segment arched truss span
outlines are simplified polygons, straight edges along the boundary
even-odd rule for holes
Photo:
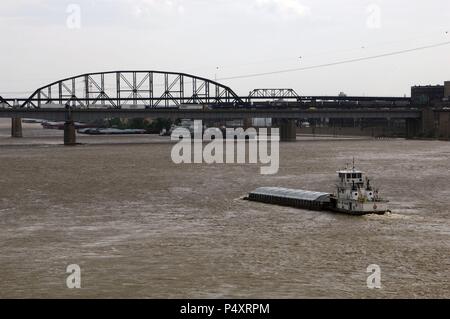
[[[296,92],[295,90],[291,89],[256,89],[252,91],[251,91],[249,95],[249,98],[264,98],[277,99],[275,98],[284,99],[299,99],[300,97]]]
[[[149,108],[178,107],[191,104],[219,104],[242,103],[241,99],[228,87],[214,81],[183,73],[155,71],[116,71],[110,72],[84,74],[55,82],[38,89],[23,103],[20,107],[40,108],[50,104],[55,104],[75,108],[97,108],[102,107],[106,108],[141,107]]]

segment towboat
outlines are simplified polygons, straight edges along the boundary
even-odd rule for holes
[[[348,213],[354,215],[377,214],[384,214],[389,211],[388,204],[389,202],[380,197],[379,190],[373,187],[372,186],[369,178],[365,177],[363,171],[356,170],[354,166],[352,169],[346,169],[337,172],[338,176],[338,182],[336,186],[336,193],[330,196],[330,209],[339,212]]]

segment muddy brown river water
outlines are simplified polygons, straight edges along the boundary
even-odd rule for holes
[[[170,157],[172,145],[166,138],[148,136],[128,137],[80,137],[81,147],[62,147],[61,131],[43,131],[38,125],[25,125],[24,139],[14,140],[9,137],[9,121],[0,120],[0,297],[109,298],[331,298],[450,298],[450,146],[449,142],[305,137],[294,143],[282,143],[280,149],[280,172],[273,176],[261,176],[258,165],[174,165]],[[393,213],[383,216],[354,217],[323,212],[315,212],[249,202],[239,199],[258,186],[278,186],[333,192],[336,172],[354,157],[359,167],[369,174],[384,196],[390,200]],[[77,263],[81,267],[82,289],[69,291],[66,286],[66,266]],[[382,272],[382,289],[368,290],[366,268],[372,264],[380,265]]]

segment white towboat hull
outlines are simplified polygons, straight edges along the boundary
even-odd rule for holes
[[[341,202],[339,201],[332,206],[332,210],[343,213],[354,215],[358,215],[377,214],[382,215],[389,212],[388,201],[367,202],[351,201]]]

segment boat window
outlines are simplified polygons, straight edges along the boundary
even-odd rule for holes
[[[347,179],[351,179],[351,174],[347,174]]]
[[[360,173],[358,173],[357,176],[358,179],[361,179],[362,178],[362,174]]]
[[[355,173],[353,173],[352,176],[353,179],[356,179],[357,178],[357,174]]]

